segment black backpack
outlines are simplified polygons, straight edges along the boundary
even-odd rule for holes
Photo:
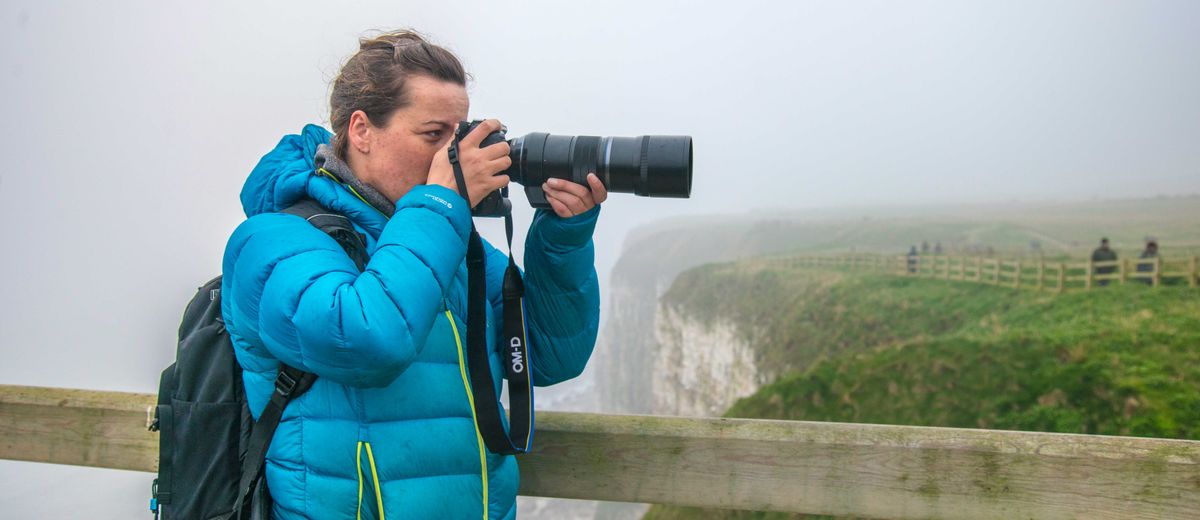
[[[152,487],[151,512],[165,520],[241,520],[270,518],[271,501],[262,471],[271,438],[288,403],[309,389],[317,376],[283,364],[275,382],[275,390],[257,423],[252,419],[245,399],[241,368],[237,361],[221,315],[221,280],[219,276],[200,287],[186,308],[181,322],[176,362],[162,372],[157,403],[150,430],[160,432],[159,471]],[[356,232],[347,217],[325,209],[312,199],[305,199],[282,211],[303,218],[334,238],[362,270],[367,260],[364,237]]]

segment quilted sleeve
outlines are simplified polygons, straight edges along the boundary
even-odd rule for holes
[[[532,371],[533,383],[538,386],[548,386],[576,377],[583,371],[594,347],[598,331],[600,298],[595,268],[592,235],[599,213],[599,206],[569,219],[561,219],[548,210],[538,209],[527,236],[524,258],[525,272],[525,315]],[[495,250],[488,264],[506,265],[507,261],[503,254]],[[498,300],[500,281],[489,280],[489,286],[495,286],[496,293],[488,292]],[[502,302],[494,301],[497,318],[502,316]]]
[[[383,231],[370,260],[361,273],[335,240],[296,216],[274,213],[257,215],[242,223],[230,238],[223,260],[223,315],[235,344],[257,355],[267,354],[282,362],[349,386],[375,387],[388,385],[419,355],[454,274],[464,257],[471,218],[465,202],[455,192],[440,186],[416,186],[398,202],[396,211]]]

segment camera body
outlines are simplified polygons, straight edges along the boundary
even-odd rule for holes
[[[513,139],[507,139],[505,127],[484,137],[480,144],[481,148],[508,140],[512,166],[496,175],[508,175],[511,181],[522,184],[532,208],[551,208],[541,185],[550,178],[564,179],[587,187],[587,174],[595,173],[610,193],[633,193],[638,196],[684,198],[690,197],[692,166],[692,140],[690,136],[661,136],[613,137],[553,135],[545,133],[532,133]],[[487,195],[472,211],[473,216],[498,217],[509,215],[511,210],[507,187]],[[460,122],[455,139],[461,140],[483,121]]]
[[[502,217],[510,214],[512,206],[508,196],[508,188],[506,187],[490,193],[472,209],[472,215],[480,217]],[[507,128],[502,126],[500,130],[490,134],[481,141],[479,147],[482,148],[505,141]],[[456,140],[460,141],[484,120],[474,120],[469,122],[459,122],[456,133]],[[503,175],[508,171],[496,174]],[[539,186],[538,191],[541,191]],[[545,198],[543,193],[542,198]]]

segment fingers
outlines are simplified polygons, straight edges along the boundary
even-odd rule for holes
[[[545,191],[546,198],[559,217],[568,218],[578,215],[587,211],[586,205],[577,197],[562,192],[552,191]]]
[[[511,160],[507,155],[503,155],[496,159],[487,161],[488,169],[488,173],[493,175],[506,170],[513,164]]]
[[[500,189],[508,185],[510,181],[510,177],[507,175],[497,175],[488,178],[486,182],[484,183],[487,188],[484,192],[486,193]]]
[[[460,160],[464,165],[471,164],[485,171],[484,175],[491,175],[507,169],[512,165],[509,155],[511,149],[509,143],[502,141],[482,148],[478,147],[479,143],[491,133],[502,128],[500,122],[494,118],[482,122],[478,125],[459,142],[459,154]]]
[[[552,207],[560,217],[567,218],[586,212],[596,205],[591,191],[586,187],[560,179],[550,179],[543,185],[543,189]]]
[[[511,167],[512,162],[509,156],[510,147],[507,142],[497,143],[481,149],[477,146],[488,135],[502,127],[498,120],[492,119],[482,122],[459,142],[458,162],[460,164],[470,206],[475,207],[487,194],[509,185],[510,179],[508,175],[498,175]],[[448,149],[452,140],[437,152],[431,166],[427,183],[440,184],[458,192],[457,178],[448,160]]]
[[[587,181],[591,189],[593,199],[596,204],[600,204],[606,201],[608,192],[603,183],[595,173],[590,173],[587,178]]]
[[[569,218],[574,216],[574,213],[566,205],[555,198],[550,197],[547,191],[547,199],[556,215],[557,215],[561,218]]]
[[[481,149],[482,152],[487,159],[493,160],[508,156],[510,152],[510,145],[506,142],[500,142],[488,146]]]
[[[546,183],[555,191],[565,192],[570,195],[580,199],[592,200],[591,193],[588,187],[572,182],[556,178],[551,178]]]
[[[501,129],[503,125],[496,119],[488,119],[479,124],[460,141],[460,148],[477,148],[484,138],[492,133]]]

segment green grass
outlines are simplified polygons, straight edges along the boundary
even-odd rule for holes
[[[702,316],[725,316],[751,333],[761,361],[785,364],[788,370],[775,382],[735,404],[725,416],[736,417],[960,427],[1200,439],[1200,291],[1183,287],[1151,288],[1138,284],[1056,295],[955,282],[767,267],[757,262],[708,266],[681,274],[665,301]],[[654,507],[646,519],[695,518],[803,518],[789,515]]]

